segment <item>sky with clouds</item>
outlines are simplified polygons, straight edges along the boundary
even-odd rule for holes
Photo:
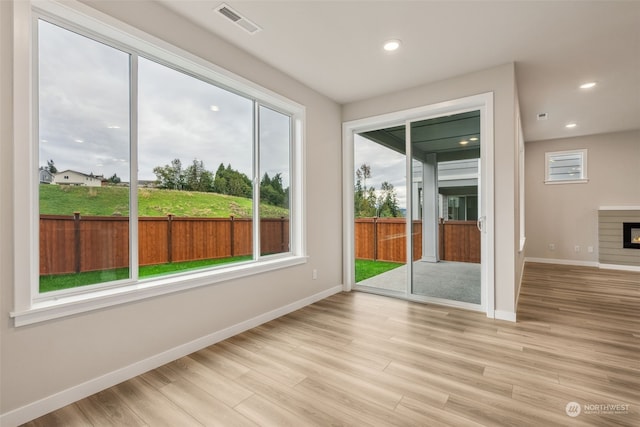
[[[43,167],[51,158],[60,172],[67,169],[109,177],[115,173],[124,181],[130,181],[129,70],[129,54],[42,21],[39,25],[39,163]],[[185,169],[196,159],[203,161],[206,168],[214,172],[222,162],[252,177],[253,101],[204,81],[141,57],[138,68],[138,180],[154,180],[153,167],[167,165],[177,157]],[[284,186],[289,186],[289,142],[290,118],[262,106],[260,110],[261,174],[282,173]]]
[[[383,146],[359,135],[355,135],[354,142],[354,169],[357,170],[361,165],[366,163],[370,166],[371,174],[371,178],[366,181],[367,188],[373,186],[378,193],[381,188],[381,184],[386,181],[390,183],[394,186],[398,200],[399,207],[406,210],[406,156]]]

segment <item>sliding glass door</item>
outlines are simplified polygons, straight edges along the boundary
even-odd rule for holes
[[[353,257],[345,263],[346,283],[359,290],[423,301],[493,312],[492,235],[488,230],[492,226],[491,215],[492,179],[492,140],[490,107],[493,98],[489,94],[468,98],[456,105],[456,101],[405,112],[372,119],[345,126],[345,140],[352,144],[345,152],[345,158],[350,164],[346,170],[353,174],[351,200],[345,199],[349,204],[350,240],[345,240],[347,251]],[[377,119],[384,125],[375,127]]]
[[[412,160],[408,165],[412,177],[411,194],[411,208],[413,262],[409,279],[410,294],[418,299],[441,300],[462,305],[480,305],[482,292],[481,280],[480,233],[476,223],[478,216],[479,163],[481,150],[480,111],[476,110],[446,116],[417,120],[408,122],[406,142]],[[466,201],[475,199],[468,208]]]
[[[407,216],[406,176],[405,169],[406,159],[403,135],[394,135],[396,128],[388,128],[354,135],[354,214],[355,280],[358,285],[380,292],[405,296],[406,289],[407,236],[406,232]]]

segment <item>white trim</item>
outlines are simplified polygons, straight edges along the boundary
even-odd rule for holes
[[[353,239],[354,234],[353,181],[353,158],[354,134],[407,123],[417,119],[423,120],[449,114],[454,114],[475,110],[481,110],[481,140],[485,142],[481,147],[481,157],[484,168],[480,165],[480,184],[484,190],[485,196],[481,202],[486,218],[486,233],[490,238],[482,239],[482,278],[485,288],[480,305],[490,318],[494,318],[495,298],[495,267],[494,188],[493,174],[494,170],[494,92],[480,94],[395,112],[368,117],[343,123],[343,231],[343,276],[344,290],[349,292],[355,285],[355,253]],[[409,273],[412,263],[407,263]],[[408,185],[408,196],[412,185]],[[410,297],[405,290],[405,298]]]
[[[640,272],[640,266],[636,266],[612,264],[603,264],[598,262],[592,261],[571,260],[565,259],[538,258],[532,257],[526,257],[524,262],[541,263],[563,265],[576,266],[593,267],[603,269],[626,271],[636,272]]]
[[[603,211],[622,211],[629,210],[631,211],[636,210],[640,210],[640,206],[601,206],[597,209]]]
[[[599,263],[595,261],[572,260],[566,259],[541,258],[530,257],[526,257],[524,262],[542,263],[564,265],[580,266],[591,267],[598,267]]]
[[[343,203],[343,273],[343,290],[349,292],[355,287],[355,253],[354,234],[355,230],[354,219],[355,212],[354,207],[354,138],[355,128],[348,123],[343,123],[342,150]]]
[[[38,169],[33,150],[33,128],[31,108],[38,107],[24,101],[33,99],[32,92],[32,41],[32,31],[31,6],[29,2],[18,1],[13,3],[13,158],[13,165],[21,165],[25,167],[14,167],[13,181],[23,183],[32,189],[35,184],[32,171]],[[32,213],[37,206],[36,195],[29,192],[15,190],[13,194],[14,248],[14,283],[19,284],[14,291],[14,307],[29,307],[31,303],[31,293],[37,290],[38,277],[37,272],[30,268],[29,261],[37,254],[38,246],[31,245],[40,228],[34,215],[25,215],[26,212]]]
[[[126,286],[119,286],[91,292],[61,296],[55,299],[32,303],[30,308],[10,312],[10,316],[14,319],[14,326],[17,327],[45,321],[107,307],[186,290],[194,288],[245,277],[306,263],[307,257],[288,257],[251,262],[232,266],[217,270],[213,275],[210,269],[182,275],[178,274],[168,276],[154,280],[142,281]]]
[[[497,320],[502,320],[506,321],[515,322],[517,321],[517,317],[515,312],[496,310],[494,313],[494,318]]]
[[[640,266],[621,265],[615,264],[598,264],[599,268],[603,269],[614,270],[627,271],[636,272],[640,272]]]
[[[495,318],[495,233],[494,194],[495,190],[494,177],[495,170],[494,161],[494,92],[484,94],[481,107],[481,138],[485,142],[481,144],[481,160],[479,164],[480,169],[479,177],[481,186],[478,193],[482,200],[480,200],[481,210],[480,214],[485,217],[486,227],[482,226],[482,230],[488,238],[481,239],[481,258],[482,274],[482,283],[486,284],[484,298],[482,306],[486,309],[487,317]]]
[[[110,387],[192,353],[250,329],[319,301],[342,291],[342,286],[338,285],[318,293],[249,319],[168,350],[127,366],[90,380],[6,413],[0,415],[0,426],[14,426],[22,424]]]
[[[517,311],[518,304],[521,291],[522,287],[522,282],[524,277],[525,267],[525,261],[522,266],[520,273],[518,282],[517,284],[515,302],[514,306],[516,311]]]
[[[544,184],[567,184],[588,183],[588,149],[577,149],[575,150],[570,150],[549,152],[545,152],[545,177]],[[565,155],[580,155],[580,177],[575,179],[570,179],[550,180],[550,164],[553,156],[562,156]]]
[[[578,180],[573,180],[551,181],[545,180],[544,183],[548,185],[572,184],[578,184],[587,183],[590,181],[587,179],[576,179]]]

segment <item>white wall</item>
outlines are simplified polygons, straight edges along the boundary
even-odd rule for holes
[[[13,307],[13,245],[12,222],[13,174],[12,149],[12,1],[0,1],[1,70],[0,183],[2,190],[0,197],[0,297],[0,341],[0,410],[6,423],[16,418],[17,409],[128,366],[271,311],[332,289],[342,283],[341,170],[341,127],[340,106],[280,72],[156,4],[144,1],[105,2],[89,3],[94,7],[291,99],[307,107],[305,190],[307,209],[308,264],[232,281],[14,329],[9,313]],[[318,269],[318,280],[312,280],[311,269]]]
[[[598,262],[598,206],[640,206],[640,131],[623,132],[553,140],[526,142],[526,224],[527,238],[526,257],[531,258],[542,258],[590,264]],[[570,150],[575,149],[588,149],[588,183],[580,184],[560,184],[548,185],[544,184],[545,172],[545,152]],[[593,254],[586,251],[589,245],[594,248]],[[555,250],[548,249],[551,243],[555,244]],[[580,246],[580,252],[573,251],[576,245]]]
[[[515,121],[516,101],[514,64],[506,64],[501,66],[379,97],[349,104],[343,106],[343,121],[349,121],[427,105],[487,92],[494,92],[494,132],[495,194],[495,281],[496,289],[495,306],[496,310],[505,313],[514,313],[517,285],[524,260],[518,252],[519,247],[519,226],[517,200],[518,191],[517,180],[517,156],[518,152]]]

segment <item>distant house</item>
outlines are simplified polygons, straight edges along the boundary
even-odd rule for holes
[[[39,183],[42,184],[50,184],[52,183],[54,179],[54,175],[47,169],[43,167],[39,167]]]
[[[80,186],[99,187],[102,185],[102,181],[104,177],[100,175],[87,174],[80,172],[72,170],[65,170],[55,174],[53,180],[52,184],[65,185]]]

